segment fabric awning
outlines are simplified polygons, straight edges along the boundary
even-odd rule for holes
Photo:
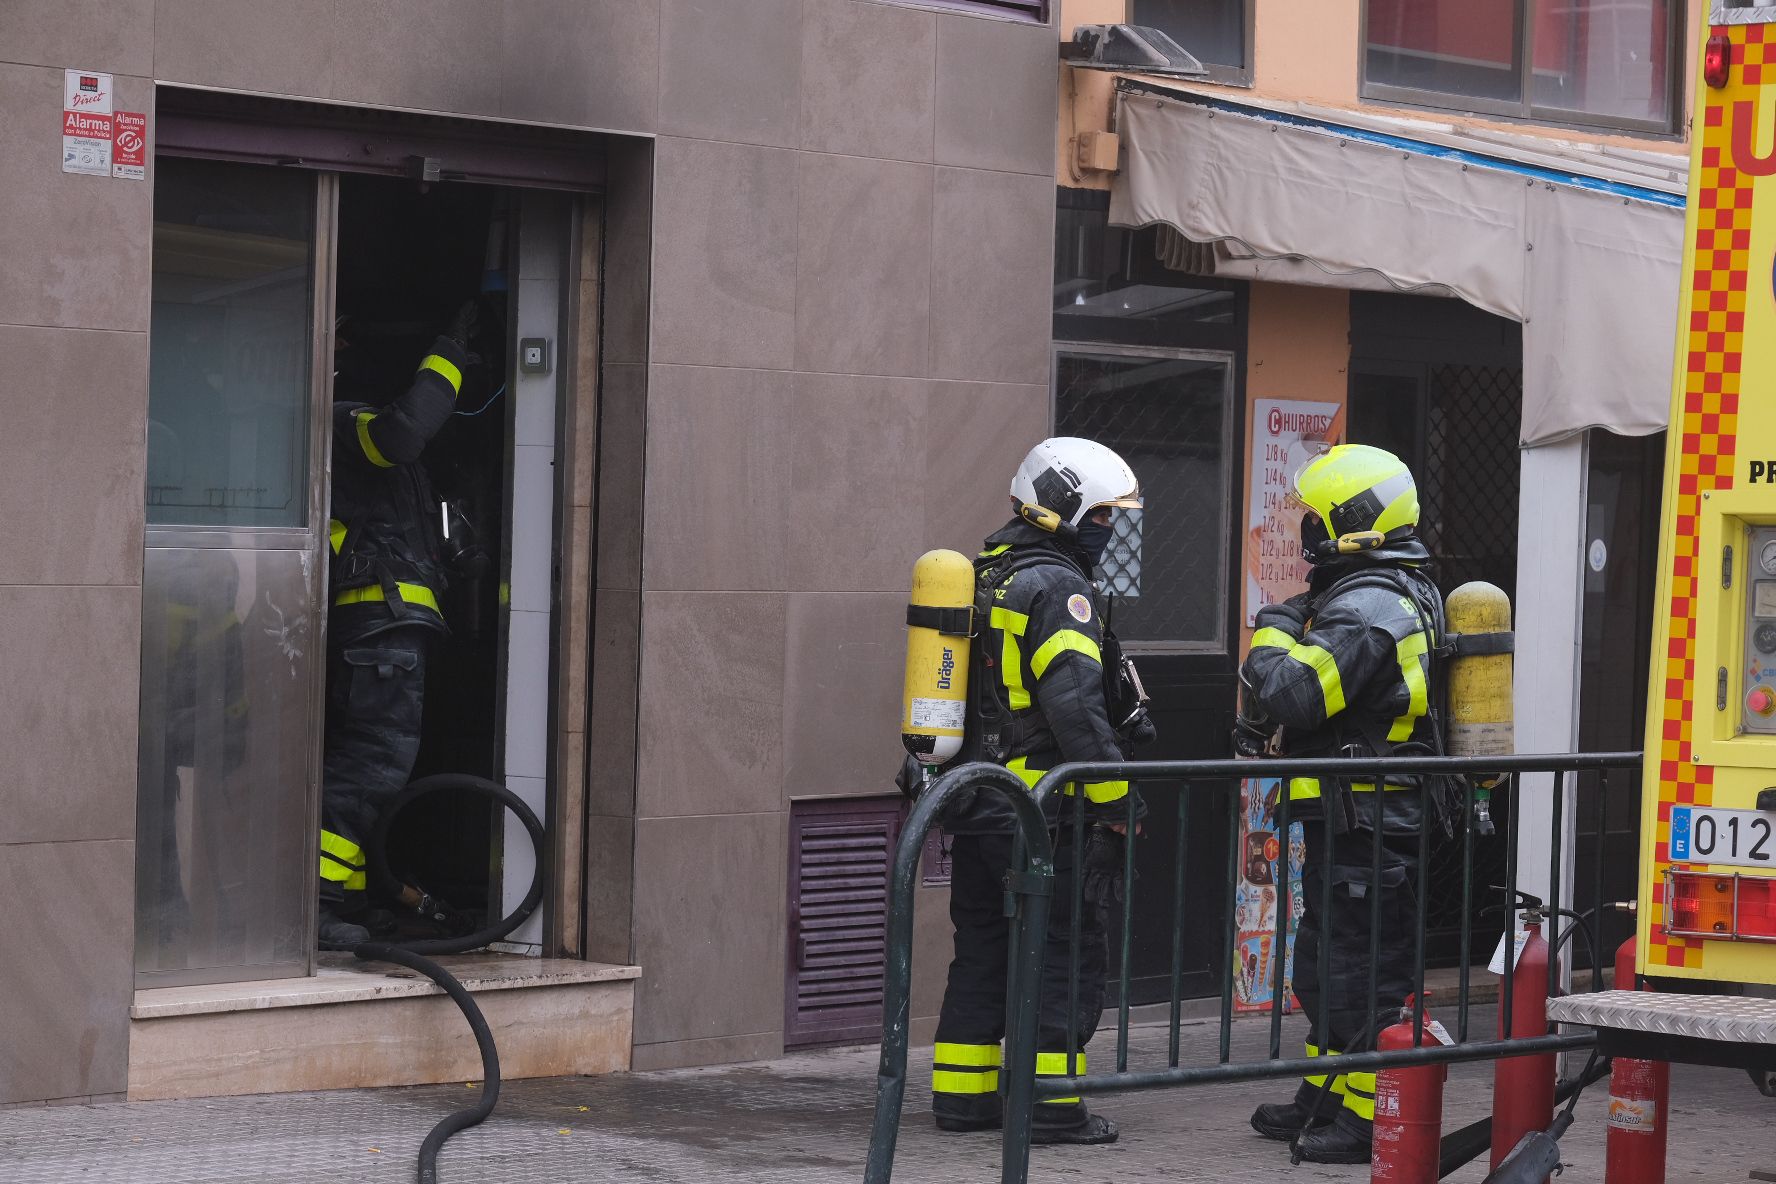
[[[1124,94],[1117,120],[1126,155],[1113,187],[1110,220],[1134,228],[1158,223],[1176,229],[1161,248],[1190,270],[1282,282],[1453,296],[1524,324],[1524,403],[1520,439],[1525,446],[1546,443],[1595,426],[1630,436],[1660,431],[1667,424],[1682,254],[1682,194],[1513,159],[1504,151],[1480,152],[1203,96]]]

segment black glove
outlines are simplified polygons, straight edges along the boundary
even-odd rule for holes
[[[466,351],[475,329],[478,318],[478,305],[475,300],[466,301],[457,311],[445,335]]]
[[[1270,746],[1276,731],[1274,725],[1255,723],[1242,717],[1237,717],[1233,734],[1233,746],[1239,756],[1250,758],[1262,757],[1270,754]]]
[[[1298,639],[1305,631],[1311,614],[1304,594],[1279,604],[1268,605],[1258,611],[1254,619],[1254,628],[1261,630],[1267,628],[1278,628]]]
[[[1087,903],[1106,908],[1121,904],[1125,896],[1125,866],[1127,839],[1125,835],[1102,825],[1093,825],[1087,838],[1081,864],[1082,894]]]
[[[1145,705],[1137,709],[1132,717],[1122,725],[1118,732],[1120,744],[1125,759],[1132,759],[1135,751],[1141,747],[1154,741],[1157,737],[1157,730]]]

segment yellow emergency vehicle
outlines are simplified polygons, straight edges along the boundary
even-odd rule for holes
[[[1604,1052],[1747,1068],[1766,1092],[1776,1092],[1776,972],[1776,146],[1776,7],[1765,0],[1712,0],[1696,82],[1682,290],[1666,466],[1643,789],[1636,969],[1654,981],[1687,980],[1682,994],[1617,991],[1555,1000],[1549,1016],[1596,1027]]]

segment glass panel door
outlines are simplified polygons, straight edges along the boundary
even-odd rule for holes
[[[314,886],[314,793],[324,565],[319,547],[325,451],[320,430],[325,384],[317,311],[328,306],[322,263],[330,232],[333,177],[247,165],[162,158],[156,168],[139,754],[136,969],[139,986],[304,975],[311,969]]]

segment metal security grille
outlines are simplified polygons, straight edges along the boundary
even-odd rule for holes
[[[1232,363],[1229,354],[1064,345],[1056,350],[1055,434],[1093,439],[1117,451],[1136,470],[1147,508],[1113,514],[1114,537],[1099,572],[1110,599],[1110,619],[1123,643],[1145,650],[1218,650],[1225,644],[1227,548],[1230,480]]]
[[[791,815],[789,942],[785,1043],[790,1047],[868,1038],[880,1028],[882,1003],[887,877],[891,853],[899,835],[902,810],[898,799],[793,803]]]
[[[1422,536],[1436,560],[1437,583],[1444,594],[1470,580],[1486,580],[1513,594],[1516,586],[1520,469],[1518,430],[1521,415],[1522,377],[1520,368],[1434,364],[1428,368],[1423,430],[1424,456],[1413,468],[1420,487]],[[1438,954],[1449,950],[1462,924],[1462,899],[1460,890],[1461,842],[1433,832],[1432,867],[1452,872],[1428,878],[1427,937]],[[1474,848],[1475,883],[1496,884],[1505,882],[1508,811],[1501,796],[1497,813],[1498,838],[1477,841]]]
[[[1425,456],[1414,467],[1420,488],[1422,536],[1437,561],[1437,580],[1444,593],[1470,580],[1485,580],[1512,592],[1516,585],[1520,460],[1518,437],[1522,400],[1522,372],[1517,368],[1440,365],[1429,368],[1425,412]]]

